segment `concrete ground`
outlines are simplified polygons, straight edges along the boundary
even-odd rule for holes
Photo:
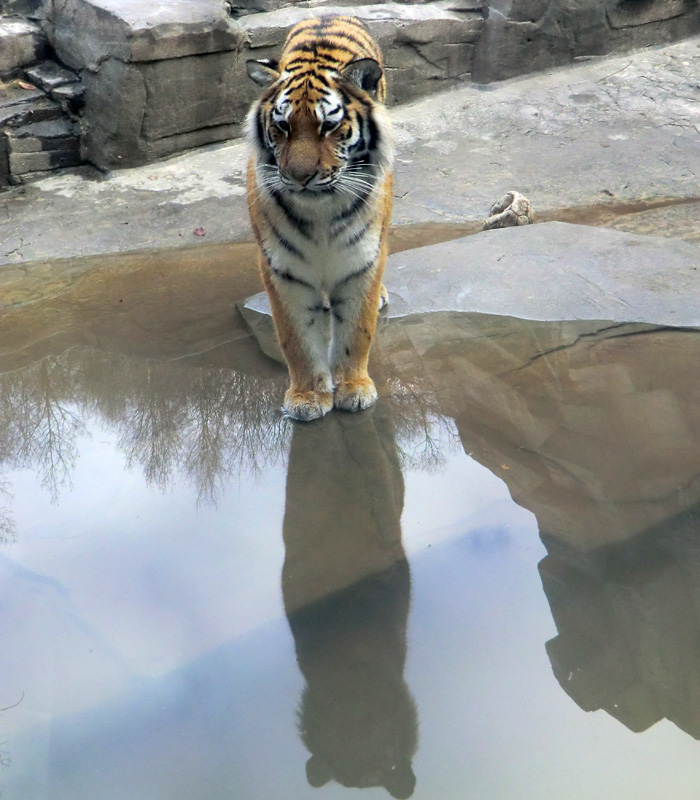
[[[393,110],[397,150],[394,224],[477,223],[487,215],[491,203],[513,188],[529,197],[539,219],[602,224],[633,232],[700,240],[700,150],[700,37],[669,46],[653,48],[619,57],[588,59],[573,67],[485,86],[470,85]],[[30,262],[70,257],[245,240],[251,237],[245,202],[246,143],[237,141],[196,151],[157,164],[105,174],[90,168],[72,169],[0,195],[0,263],[18,268]]]

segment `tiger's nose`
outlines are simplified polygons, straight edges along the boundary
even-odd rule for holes
[[[288,171],[289,175],[293,180],[302,185],[307,185],[317,172],[317,164],[306,163],[302,163],[291,164]]]

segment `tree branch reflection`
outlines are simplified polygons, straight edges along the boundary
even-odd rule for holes
[[[149,359],[74,346],[60,355],[47,357],[14,371],[0,375],[0,469],[32,469],[55,502],[62,488],[71,486],[71,477],[79,456],[80,439],[89,436],[88,423],[98,423],[115,436],[128,468],[141,470],[149,484],[164,491],[183,478],[193,486],[200,501],[214,502],[224,486],[243,475],[254,476],[270,464],[286,459],[291,427],[282,420],[277,407],[284,382],[283,370],[262,376],[232,369],[202,365],[202,361]],[[385,398],[405,448],[401,453],[404,464],[411,467],[434,468],[441,458],[432,430],[437,425],[448,426],[438,412],[435,398],[426,387],[425,376],[409,372],[404,376],[394,378]],[[9,512],[4,511],[5,529],[10,530]]]

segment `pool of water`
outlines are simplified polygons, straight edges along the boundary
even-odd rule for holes
[[[234,310],[234,302],[257,288],[245,269],[232,283],[227,250],[213,248],[189,261],[134,257],[36,288],[0,316],[0,625],[0,784],[3,800],[185,800],[287,800],[347,797],[488,800],[693,797],[700,778],[700,335],[694,331],[594,322],[530,322],[502,317],[442,313],[391,320],[382,326],[371,368],[381,395],[376,407],[358,415],[333,412],[318,424],[294,425],[278,413],[286,379],[284,368],[264,357]]]

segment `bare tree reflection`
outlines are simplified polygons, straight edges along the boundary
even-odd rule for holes
[[[183,474],[193,483],[200,497],[214,499],[222,482],[244,470],[254,472],[285,453],[285,434],[274,404],[276,381],[229,370],[194,367],[178,362],[158,361],[73,347],[60,356],[47,358],[11,373],[0,375],[0,464],[8,469],[27,468],[35,470],[54,500],[62,487],[69,485],[78,455],[78,440],[87,434],[86,421],[94,416],[115,433],[128,467],[142,469],[149,483],[165,489],[175,477]]]
[[[119,446],[129,467],[141,469],[149,482],[161,489],[167,488],[174,480],[184,477],[194,486],[200,499],[215,500],[222,485],[243,473],[255,475],[264,465],[285,458],[289,435],[274,402],[283,378],[262,378],[233,370],[194,366],[178,361],[162,361],[104,354],[91,354],[92,370],[85,372],[80,388],[90,400],[88,409],[117,433]]]
[[[0,543],[8,543],[14,541],[16,537],[16,525],[11,513],[9,506],[13,500],[13,496],[10,490],[8,481],[0,477]]]
[[[400,518],[403,506],[403,482],[389,406],[380,404],[362,415],[333,414],[314,426],[295,425],[290,450],[284,525],[285,557],[282,584],[286,612],[295,641],[298,663],[306,681],[299,712],[300,735],[311,754],[305,769],[310,786],[319,787],[333,780],[348,788],[384,787],[394,799],[411,797],[416,783],[411,763],[417,744],[417,711],[403,676],[407,648],[406,631],[410,600],[410,575],[401,540]]]
[[[0,462],[13,468],[31,465],[38,473],[42,486],[48,490],[53,500],[57,498],[60,489],[71,483],[71,472],[78,456],[76,439],[85,432],[80,390],[76,390],[76,364],[63,358],[49,357],[24,369],[2,376],[0,383]]]
[[[263,370],[263,376],[206,364],[206,360],[160,360],[74,347],[57,356],[51,356],[0,377],[0,467],[33,469],[55,501],[62,487],[71,486],[71,474],[77,462],[79,439],[87,435],[87,420],[94,417],[114,433],[128,468],[141,470],[150,484],[164,490],[183,477],[193,485],[200,500],[214,501],[223,486],[243,474],[255,475],[267,465],[285,459],[289,444],[290,426],[281,419],[278,408],[284,385],[284,371]],[[454,434],[448,422],[440,415],[436,399],[419,365],[407,360],[402,374],[394,374],[383,399],[394,417],[403,465],[415,468],[434,468],[441,463],[440,447]],[[222,357],[213,353],[211,360],[218,364]]]

